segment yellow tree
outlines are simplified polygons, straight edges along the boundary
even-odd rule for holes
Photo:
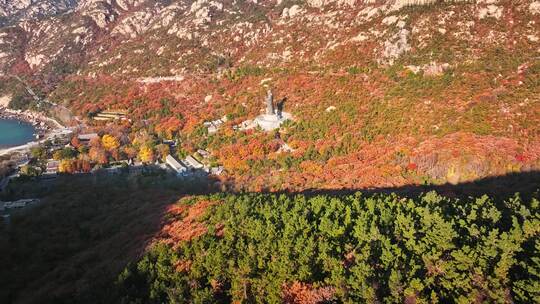
[[[163,161],[170,153],[170,149],[169,145],[163,144],[161,144],[156,146],[156,149],[159,154],[159,155]]]
[[[105,134],[102,138],[102,145],[106,150],[110,151],[118,149],[120,146],[120,144],[117,138],[111,135],[107,134]]]
[[[150,163],[154,161],[154,152],[152,148],[148,145],[143,145],[139,151],[139,156],[140,160],[144,163]]]
[[[53,155],[53,159],[56,160],[61,160],[63,159],[62,152],[61,150],[57,150],[55,151],[54,151]]]
[[[63,159],[65,160],[61,160],[59,164],[58,171],[62,173],[73,173],[74,171],[74,164],[72,160],[71,160]]]

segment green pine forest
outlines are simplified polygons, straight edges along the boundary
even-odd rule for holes
[[[411,198],[390,194],[320,195],[316,196],[267,194],[218,194],[191,197],[177,203],[194,205],[202,201],[215,201],[198,220],[206,225],[208,232],[172,247],[164,242],[157,242],[139,260],[128,265],[117,278],[115,286],[120,303],[419,303],[540,303],[540,204],[537,194],[525,200],[516,195],[503,201],[493,200],[486,196],[466,199],[451,199],[431,192]]]

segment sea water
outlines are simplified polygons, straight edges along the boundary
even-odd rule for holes
[[[25,122],[13,119],[0,119],[0,148],[5,148],[22,145],[35,140],[34,132],[36,132],[34,127],[30,124]]]

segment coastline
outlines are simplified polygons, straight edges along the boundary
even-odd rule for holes
[[[32,125],[36,131],[36,135],[38,140],[32,141],[22,145],[5,148],[0,148],[0,156],[5,156],[14,153],[26,153],[32,148],[46,141],[59,136],[65,136],[71,134],[72,130],[64,126],[54,119],[46,116],[41,113],[28,110],[23,111],[19,110],[14,110],[0,106],[0,119],[13,119],[23,121]]]
[[[29,110],[21,111],[23,110],[14,110],[4,107],[0,106],[0,119],[11,119],[16,120],[23,121],[32,125],[36,130],[39,135],[42,132],[46,132],[50,131],[53,127],[51,124],[50,118],[46,117],[42,114],[38,112],[34,112]],[[62,127],[59,123],[55,121],[55,125]]]

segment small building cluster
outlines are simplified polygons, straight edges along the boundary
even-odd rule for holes
[[[166,170],[170,167],[179,176],[189,176],[213,174],[216,175],[223,173],[223,167],[213,166],[210,159],[211,153],[203,149],[199,149],[194,153],[178,161],[174,156],[178,142],[174,140],[164,140],[160,143],[168,146],[172,154],[165,157],[162,162],[160,159],[156,159],[154,164],[149,165],[133,159],[120,159],[113,161],[109,158],[107,164],[91,163],[86,160],[82,160],[74,162],[63,161],[71,159],[68,153],[76,153],[83,146],[89,147],[94,140],[103,140],[98,133],[80,133],[75,136],[79,143],[75,144],[67,138],[62,138],[62,140],[55,140],[46,146],[45,156],[40,156],[41,159],[35,164],[29,165],[28,158],[25,162],[19,161],[18,168],[18,173],[15,177],[22,175],[33,177],[38,177],[43,180],[51,180],[57,178],[60,172],[68,172],[72,174],[103,174],[114,175],[126,173],[135,174],[145,172],[151,172],[155,170]],[[5,179],[1,182],[6,184],[0,188],[6,187],[9,180]],[[222,124],[224,120],[219,120]]]
[[[182,176],[186,175],[187,171],[188,171],[187,167],[182,164],[172,156],[170,155],[168,155],[165,160],[166,160],[166,163],[176,172],[178,176]]]
[[[121,120],[125,120],[126,119],[127,111],[125,110],[105,110],[107,111],[102,111],[93,117],[94,120],[101,121]]]
[[[188,167],[196,170],[205,168],[203,167],[205,166],[193,157],[194,156],[189,155],[183,161]]]
[[[226,116],[223,116],[222,118],[212,121],[203,122],[205,123],[203,125],[207,128],[208,134],[215,134],[224,123],[228,120]]]
[[[210,157],[210,153],[207,151],[202,149],[198,149],[197,152],[202,158],[206,159]]]
[[[99,135],[96,133],[89,133],[85,134],[79,134],[78,136],[78,140],[79,140],[81,144],[87,145],[91,140],[95,138],[99,138]]]
[[[59,169],[60,163],[61,162],[53,159],[49,159],[48,161],[47,159],[46,169],[44,173],[42,174],[42,178],[52,178],[56,177],[57,174]]]
[[[189,155],[182,160],[178,160],[174,157],[172,155],[168,155],[165,160],[167,164],[170,168],[176,172],[177,176],[182,176],[184,177],[192,175],[197,172],[215,175],[220,175],[223,171],[223,166],[213,167],[209,165],[204,161],[210,157],[210,153],[205,150],[200,149],[193,155]],[[202,158],[202,160],[198,160],[197,158]]]

